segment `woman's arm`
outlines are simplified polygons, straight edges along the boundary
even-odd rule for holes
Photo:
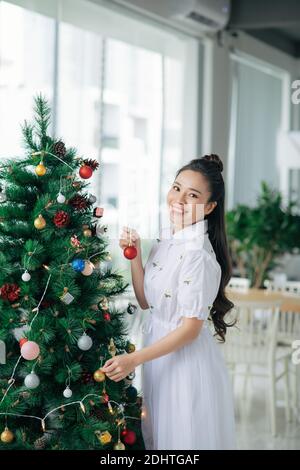
[[[199,333],[202,327],[203,321],[196,318],[183,318],[183,324],[156,342],[138,351],[132,352],[135,367],[143,363],[165,355],[177,350],[187,344],[195,340]]]
[[[136,298],[142,310],[143,309],[148,309],[149,307],[147,301],[145,297],[144,288],[144,269],[142,263],[141,251],[142,250],[138,249],[136,258],[131,261],[131,270],[132,282]]]
[[[114,357],[108,360],[101,369],[112,380],[117,382],[123,379],[139,365],[146,362],[173,352],[194,340],[199,335],[204,321],[196,318],[183,318],[183,324],[153,344],[133,353],[120,355]]]

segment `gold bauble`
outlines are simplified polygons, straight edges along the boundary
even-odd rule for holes
[[[13,441],[15,436],[14,435],[8,428],[9,427],[5,427],[5,429],[1,434],[1,441],[4,443],[11,443]]]
[[[94,269],[94,264],[89,261],[85,261],[85,266],[83,270],[82,269],[81,274],[86,275],[84,276],[89,276],[93,273]]]
[[[134,344],[130,343],[129,343],[127,347],[127,352],[130,353],[134,352],[136,348]]]
[[[42,162],[40,162],[35,169],[36,174],[39,176],[43,176],[45,175],[47,170],[46,169],[46,168]]]
[[[125,450],[125,445],[119,440],[114,446],[114,450]]]
[[[96,432],[96,435],[98,439],[101,443],[103,445],[110,443],[112,439],[112,435],[107,431],[103,431],[105,432]]]
[[[40,214],[34,221],[34,225],[36,229],[41,230],[46,227],[46,222],[42,215]]]
[[[99,369],[94,372],[93,377],[96,382],[103,382],[105,380],[106,376],[104,372],[103,372]]]
[[[90,237],[92,236],[92,232],[91,229],[88,228],[83,231],[83,235],[86,237]]]

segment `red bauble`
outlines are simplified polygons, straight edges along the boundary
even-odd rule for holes
[[[9,300],[7,301],[13,302],[19,299],[20,287],[16,284],[5,283],[0,289],[0,296],[5,300]]]
[[[64,211],[61,210],[56,213],[53,219],[54,223],[58,228],[62,228],[66,227],[69,223],[70,221],[70,217],[68,213]]]
[[[121,432],[122,437],[126,436],[128,432],[128,430],[127,429],[123,429]]]
[[[137,255],[137,249],[133,246],[128,246],[124,249],[123,253],[126,258],[132,260],[130,259],[134,259]]]
[[[124,437],[123,438],[124,443],[128,444],[129,445],[133,445],[136,441],[136,433],[132,430],[126,430],[126,433]]]
[[[104,320],[109,321],[111,320],[111,317],[109,313],[107,312],[106,311],[103,315]]]
[[[21,338],[19,341],[20,349],[23,345],[23,344],[27,342],[29,340],[26,338]]]
[[[93,173],[93,169],[89,166],[88,165],[84,165],[80,167],[79,173],[80,177],[84,179],[87,179],[91,177]]]

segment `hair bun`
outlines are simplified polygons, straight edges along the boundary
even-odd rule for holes
[[[211,155],[206,155],[202,157],[205,160],[210,162],[214,162],[218,167],[219,171],[222,172],[223,170],[223,163],[219,156],[216,154],[209,154]]]

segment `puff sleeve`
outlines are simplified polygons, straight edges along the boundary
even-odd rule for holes
[[[217,295],[221,278],[221,270],[220,266],[215,259],[210,256],[204,249],[196,252],[190,251],[186,253],[179,271],[177,298],[177,311],[178,317],[195,317],[202,320],[206,320],[209,315],[211,307]]]

